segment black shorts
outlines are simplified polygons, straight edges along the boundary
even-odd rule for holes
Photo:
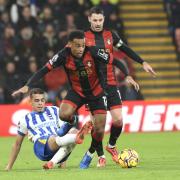
[[[67,103],[71,105],[75,108],[77,109],[81,107],[82,105],[87,104],[88,104],[88,106],[92,114],[106,114],[107,108],[107,101],[106,96],[103,95],[98,97],[94,99],[90,99],[83,97],[82,97],[73,90],[71,90],[73,89],[69,90],[66,96],[63,100],[62,103]]]
[[[107,106],[108,110],[110,110],[120,108],[122,107],[121,95],[119,89],[115,86],[107,86],[106,90],[107,94]]]

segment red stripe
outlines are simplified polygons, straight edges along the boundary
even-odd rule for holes
[[[99,114],[106,114],[107,113],[106,110],[100,109],[96,110],[95,109],[92,113],[94,114],[92,115]]]
[[[100,82],[97,74],[95,65],[94,61],[95,61],[92,57],[90,52],[87,52],[87,53],[84,58],[83,63],[85,67],[86,71],[88,74],[88,81],[90,85],[91,90],[93,95],[96,96],[100,94],[100,92],[101,94],[103,90],[100,84]],[[89,67],[88,63],[91,63],[91,67]]]
[[[102,86],[101,86],[98,78],[98,85],[93,92],[93,95],[96,96],[97,96],[103,92]]]
[[[73,90],[81,96],[84,97],[80,82],[79,78],[79,74],[77,69],[76,71],[76,67],[72,56],[69,56],[67,60],[66,67],[67,71],[68,69],[68,74],[69,80],[71,83]],[[72,70],[69,70],[70,69]]]
[[[64,103],[64,104],[68,104],[72,106],[76,109],[77,107],[77,105],[73,102],[69,100],[65,100],[67,99],[63,100],[62,100],[61,104]]]
[[[86,46],[90,47],[91,46],[95,46],[96,45],[95,42],[95,36],[91,31],[87,31],[83,34],[85,34],[85,38]]]
[[[110,52],[110,64],[107,65],[107,84],[112,85],[117,85],[116,78],[114,73],[113,64],[112,66],[113,58],[114,58],[113,55],[113,39],[111,31],[108,31],[104,30],[103,32],[103,36],[105,48],[107,50]]]
[[[109,53],[113,53],[113,39],[111,31],[108,31],[104,30],[103,33],[103,37],[104,41],[105,49],[109,51]]]
[[[116,106],[112,106],[109,108],[110,110],[122,108],[122,105],[114,105]]]

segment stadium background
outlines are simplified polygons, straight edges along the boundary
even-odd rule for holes
[[[171,157],[172,161],[171,164],[161,171],[160,175],[165,174],[166,168],[172,170],[168,177],[177,172],[174,161],[178,161],[174,154],[178,154],[177,145],[176,141],[179,134],[180,126],[180,0],[42,0],[0,0],[0,103],[0,140],[1,146],[2,162],[0,165],[0,169],[3,169],[7,160],[7,154],[14,139],[12,137],[2,138],[2,136],[10,136],[16,134],[16,125],[20,116],[29,111],[28,101],[28,97],[24,97],[12,98],[11,93],[23,85],[30,76],[60,49],[66,44],[67,34],[74,29],[87,29],[89,25],[87,19],[88,9],[95,5],[99,5],[104,9],[106,18],[105,27],[117,31],[123,40],[145,60],[150,63],[157,73],[157,77],[153,78],[150,74],[144,72],[141,66],[135,63],[124,54],[115,51],[115,56],[129,67],[130,73],[140,85],[140,92],[137,92],[124,81],[124,77],[119,70],[115,70],[118,82],[122,95],[122,99],[125,100],[123,110],[125,126],[123,131],[130,132],[146,132],[138,134],[126,134],[122,136],[122,144],[125,148],[127,145],[131,146],[141,153],[144,160],[144,166],[147,167],[145,162],[151,159],[148,153],[152,152],[155,147],[158,149],[157,144],[153,144],[156,137],[159,142],[159,146],[163,153],[159,149],[158,154],[154,153],[152,159],[157,158],[160,165],[161,163],[160,157],[164,158],[169,149],[174,153]],[[60,68],[50,73],[42,80],[33,86],[44,88],[47,92],[48,102],[52,104],[59,105],[60,101],[68,89],[67,78],[63,70]],[[83,109],[81,109],[80,123],[83,123],[84,119],[88,119],[88,113]],[[107,117],[106,133],[111,123],[111,117]],[[147,146],[145,137],[149,137],[149,142],[153,147],[141,148]],[[167,139],[169,146],[161,145],[161,143]],[[142,179],[148,175],[141,170],[140,174],[143,173]],[[168,133],[156,133],[161,131],[172,131]],[[22,169],[18,163],[15,169]],[[35,161],[36,167],[40,167],[38,163]],[[154,170],[153,168],[149,170],[153,174]],[[163,164],[168,161],[165,157]],[[155,162],[149,162],[153,166]],[[133,179],[133,173],[129,175]],[[79,162],[73,161],[74,165]],[[27,163],[24,168],[28,169]],[[78,152],[83,152],[80,148]],[[25,154],[31,150],[23,152]],[[113,164],[107,168],[112,168]],[[34,168],[31,164],[30,169]],[[29,147],[29,143],[25,148]],[[156,168],[160,167],[156,164]]]

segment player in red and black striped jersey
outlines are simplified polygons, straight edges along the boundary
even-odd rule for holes
[[[72,123],[74,114],[78,108],[84,104],[88,104],[89,107],[95,119],[94,123],[94,127],[92,135],[93,142],[93,146],[95,149],[102,145],[98,143],[102,141],[104,131],[106,112],[106,98],[98,76],[98,72],[97,62],[110,63],[114,63],[114,60],[112,58],[112,54],[104,52],[104,50],[94,48],[89,50],[89,48],[85,47],[85,43],[84,32],[79,31],[75,31],[70,34],[68,47],[65,48],[56,54],[53,58],[48,61],[48,63],[32,76],[28,81],[25,86],[14,92],[13,95],[14,96],[20,93],[26,93],[33,83],[34,83],[40,79],[52,69],[60,66],[64,67],[69,79],[71,85],[71,89],[69,90],[67,95],[60,105],[60,112],[59,116],[61,120],[66,121]],[[117,66],[118,62],[114,64],[116,64]],[[96,61],[93,60],[96,59]]]
[[[86,44],[89,48],[94,48],[94,47],[102,49],[106,52],[113,54],[113,49],[114,47],[122,51],[131,58],[138,63],[142,64],[143,68],[146,72],[150,72],[154,77],[156,74],[151,66],[140,57],[121,40],[117,33],[107,30],[103,29],[104,21],[104,15],[103,10],[98,7],[93,7],[90,11],[88,18],[90,25],[90,29],[85,32]],[[121,106],[122,106],[120,93],[117,88],[117,84],[114,72],[113,64],[105,64],[99,63],[100,70],[103,74],[104,88],[107,93],[107,104],[111,114],[113,121],[110,133],[110,136],[108,144],[105,149],[112,155],[112,159],[116,162],[118,162],[118,152],[116,146],[116,142],[121,133],[123,125],[122,116],[122,111]],[[93,153],[96,151],[92,144],[88,151],[83,158],[79,166],[83,168],[88,168],[91,160],[85,161],[87,159],[92,159]],[[101,149],[101,151],[99,147],[98,153],[99,159],[98,166],[105,166],[106,161]]]

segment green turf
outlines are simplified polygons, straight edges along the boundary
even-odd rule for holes
[[[174,179],[172,180],[180,179],[180,141],[179,139],[180,135],[180,131],[175,133],[151,133],[127,134],[123,134],[119,142],[118,147],[122,149],[129,147],[135,149],[139,153],[140,157],[140,162],[138,168],[127,169],[123,169],[117,165],[113,163],[109,154],[105,153],[107,158],[107,165],[105,168],[101,169],[96,168],[97,158],[94,158],[90,168],[86,170],[81,170],[77,167],[80,161],[90,142],[90,137],[87,137],[84,144],[77,146],[68,161],[66,169],[56,169],[45,171],[41,169],[43,162],[37,160],[32,151],[32,144],[26,140],[23,145],[19,156],[11,172],[4,172],[4,168],[7,162],[10,149],[15,138],[0,138],[0,180],[68,180],[90,180],[88,179],[98,180],[102,179],[111,180],[117,179],[122,180],[132,180],[136,179],[141,180],[141,179],[148,180],[164,180],[168,179],[169,180]],[[108,140],[106,135],[104,143]]]

